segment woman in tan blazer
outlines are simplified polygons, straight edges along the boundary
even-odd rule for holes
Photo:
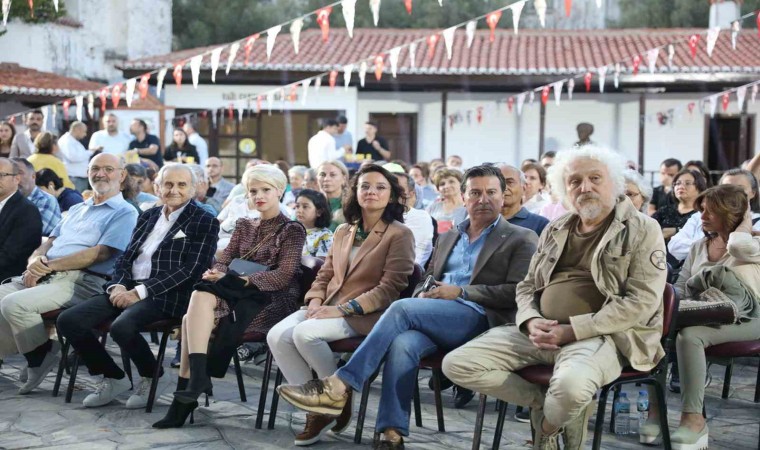
[[[321,377],[332,375],[338,368],[328,343],[338,340],[368,334],[382,313],[406,286],[414,268],[414,240],[412,232],[403,224],[404,207],[400,202],[403,192],[394,175],[377,165],[370,165],[361,169],[352,180],[348,200],[344,208],[346,223],[338,227],[333,238],[333,245],[311,288],[305,297],[306,306],[281,321],[270,330],[267,337],[270,350],[289,384],[302,384],[312,379],[312,368]],[[350,424],[352,402],[348,401],[342,414],[336,419],[308,413],[304,431],[296,436],[295,445],[309,445],[319,440],[322,433],[332,428],[334,432],[341,432]]]

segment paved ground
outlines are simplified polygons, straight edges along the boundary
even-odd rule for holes
[[[163,417],[174,388],[173,381],[167,387],[153,413],[125,410],[123,406],[127,396],[103,408],[86,409],[80,404],[87,390],[92,387],[92,380],[81,370],[72,404],[65,404],[63,397],[51,398],[53,376],[48,377],[39,390],[28,396],[17,396],[19,370],[23,358],[13,357],[6,360],[0,371],[0,449],[34,448],[81,449],[93,450],[104,449],[174,448],[180,449],[270,449],[293,448],[293,434],[303,426],[303,414],[294,411],[281,402],[274,430],[254,430],[254,422],[262,369],[252,365],[244,365],[248,402],[241,404],[232,370],[224,380],[215,380],[215,396],[210,407],[197,410],[196,424],[169,431],[154,431],[149,425]],[[760,405],[752,402],[757,371],[757,359],[748,361],[749,365],[735,365],[730,398],[724,401],[720,397],[723,379],[723,367],[712,366],[713,381],[708,390],[707,407],[711,437],[710,448],[740,450],[757,448],[760,423]],[[453,409],[450,392],[444,392],[446,434],[437,431],[432,393],[426,387],[428,372],[420,375],[424,428],[411,427],[412,433],[406,442],[409,449],[467,449],[471,447],[477,398],[464,410]],[[352,439],[355,423],[341,437],[330,436],[312,448],[341,450],[370,447],[381,380],[373,384],[362,446],[353,445]],[[511,418],[514,411],[511,406],[501,445],[502,449],[529,449],[530,427]],[[607,449],[623,449],[646,448],[639,445],[635,436],[618,437],[605,431],[602,448]],[[493,403],[489,402],[483,436],[483,448],[489,448],[493,437],[496,415],[493,411]],[[680,406],[678,397],[671,394],[669,404],[671,429],[676,425]],[[175,381],[176,371],[169,369],[168,373]],[[630,394],[636,388],[632,386],[627,389]],[[116,348],[109,346],[109,350],[117,352]]]

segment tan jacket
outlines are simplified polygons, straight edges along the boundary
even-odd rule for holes
[[[343,224],[336,229],[331,249],[311,288],[305,295],[306,305],[314,298],[323,299],[322,305],[339,305],[355,298],[366,314],[346,318],[349,324],[358,334],[367,335],[389,304],[398,299],[400,293],[407,287],[408,279],[414,269],[414,238],[410,229],[398,222],[389,224],[379,221],[372,230],[349,266],[348,262],[357,228],[356,225]]]
[[[658,222],[637,211],[627,198],[621,196],[615,208],[615,217],[593,255],[591,270],[594,281],[606,300],[599,312],[571,317],[570,322],[577,340],[581,340],[603,335],[610,335],[617,348],[628,360],[631,366],[638,370],[650,370],[665,355],[660,343],[663,325],[663,307],[662,298],[666,281],[667,270],[664,240]],[[532,259],[527,277],[517,287],[518,314],[515,321],[520,328],[531,318],[542,317],[539,304],[540,293],[549,281],[566,243],[573,214],[566,214],[548,225],[540,238],[537,252]]]

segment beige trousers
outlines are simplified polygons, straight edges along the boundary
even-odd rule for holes
[[[78,270],[55,273],[47,280],[32,288],[25,288],[21,282],[13,281],[0,286],[0,358],[19,353],[27,353],[44,344],[49,337],[40,314],[78,303],[103,292],[104,279]]]
[[[505,325],[493,329],[448,354],[443,361],[443,373],[457,385],[519,405],[525,405],[535,408],[543,408],[544,416],[551,425],[561,427],[575,419],[592,400],[597,390],[619,377],[624,360],[609,337],[597,337],[568,344],[555,351],[538,349],[515,325]],[[521,368],[542,364],[555,366],[548,391],[527,381],[514,373]]]

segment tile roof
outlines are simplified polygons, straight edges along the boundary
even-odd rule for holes
[[[52,73],[38,71],[34,69],[23,67],[15,63],[1,62],[0,67],[0,94],[17,94],[39,96],[67,97],[85,94],[101,88],[105,85],[89,81],[66,77]]]
[[[490,30],[477,30],[471,49],[467,47],[465,31],[461,28],[456,31],[451,61],[447,59],[444,42],[440,38],[431,59],[426,42],[419,42],[416,51],[416,69],[410,66],[409,52],[405,47],[401,52],[397,70],[401,74],[458,75],[553,75],[576,74],[613,62],[622,62],[622,72],[632,72],[632,57],[640,53],[642,60],[640,70],[644,74],[648,71],[645,50],[674,42],[676,51],[672,68],[668,66],[666,49],[660,52],[657,67],[658,73],[760,73],[760,41],[755,30],[744,30],[738,35],[736,51],[731,48],[731,31],[722,31],[711,58],[707,56],[704,29],[614,29],[581,31],[573,30],[522,30],[515,36],[511,30],[497,29],[494,42],[489,41]],[[323,43],[319,29],[302,30],[299,55],[295,55],[290,35],[284,32],[278,35],[270,61],[266,62],[266,37],[264,33],[254,44],[249,63],[245,65],[245,52],[242,43],[232,69],[247,71],[303,71],[324,72],[368,58],[377,53],[429,36],[439,30],[367,28],[354,30],[354,39],[349,39],[345,28],[331,28],[328,42]],[[123,70],[151,70],[167,67],[220,46],[214,45],[129,61],[118,65]],[[701,34],[696,58],[692,59],[687,41],[692,34]],[[228,45],[221,54],[219,77],[223,79],[228,53]],[[210,55],[203,59],[202,69],[210,69]],[[386,54],[385,71],[391,70]],[[369,73],[375,69],[373,63],[369,63]],[[183,69],[190,70],[187,63]]]

